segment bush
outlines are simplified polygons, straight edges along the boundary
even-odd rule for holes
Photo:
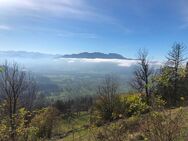
[[[7,125],[9,125],[8,121],[8,117],[5,113],[5,104],[4,103],[0,103],[0,141],[7,141],[9,138],[9,126]]]
[[[7,121],[6,120],[2,120],[0,123],[0,141],[5,141],[9,140],[9,127],[7,125]]]
[[[124,117],[129,117],[146,113],[149,111],[149,106],[143,101],[141,96],[139,95],[134,95],[122,96],[118,95],[114,97],[113,98],[113,107],[108,107],[111,106],[111,105],[108,100],[104,100],[98,99],[95,104],[92,110],[91,120],[92,124],[93,122],[100,126],[101,125],[106,122],[111,121],[116,119],[120,119]]]
[[[17,140],[20,141],[26,141],[30,140],[28,141],[36,140],[36,138],[35,137],[38,131],[38,128],[31,125],[31,120],[33,117],[33,113],[30,112],[23,108],[21,108],[20,110],[19,108],[18,115],[16,120],[17,126],[16,133],[18,137]]]
[[[33,126],[38,128],[37,136],[41,138],[51,138],[53,128],[55,124],[55,120],[57,119],[57,113],[58,113],[57,109],[56,109],[52,107],[47,107],[49,108],[45,108],[39,111],[36,115],[32,120],[31,123]]]
[[[122,113],[122,103],[119,97],[120,96],[116,96],[112,97],[111,101],[113,101],[113,105],[108,99],[97,99],[97,100],[91,111],[91,121],[93,124],[93,122],[100,126],[101,125],[104,123],[109,122],[115,119],[119,118]]]
[[[32,141],[37,139],[34,139],[38,130],[39,129],[35,127],[30,124],[32,117],[32,113],[23,108],[22,108],[18,110],[17,114],[15,114],[13,118],[15,121],[15,125],[13,126],[17,127],[15,129],[15,140],[18,141]],[[10,120],[8,116],[4,115],[3,114],[0,120],[0,141],[4,141],[11,140],[11,137],[12,133],[10,129]]]
[[[139,120],[141,120],[137,117],[131,117],[131,118],[119,120],[118,122],[113,123],[105,125],[104,126],[100,128],[96,131],[95,132],[91,131],[93,133],[94,139],[94,140],[99,141],[119,141],[136,140],[134,139],[139,137],[135,136],[135,132],[136,132],[139,126]]]
[[[151,141],[175,141],[181,137],[183,128],[184,120],[183,111],[182,109],[178,109],[180,110],[174,112],[165,110],[161,112],[156,112],[156,111],[149,113],[147,117],[146,118],[144,125],[142,128],[143,129],[143,133],[148,140]]]
[[[124,98],[125,106],[126,104],[127,113],[126,113],[128,117],[132,116],[133,115],[139,115],[145,113],[147,113],[149,111],[149,107],[145,101],[143,100],[141,95],[135,94],[133,95],[129,95],[125,97]]]

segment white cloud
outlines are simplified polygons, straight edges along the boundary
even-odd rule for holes
[[[136,64],[138,62],[135,60],[131,60],[115,59],[102,59],[98,58],[94,59],[80,58],[82,59],[78,58],[61,58],[64,60],[68,62],[69,63],[77,63],[75,62],[84,63],[111,63],[119,65],[117,66],[125,67],[129,67]]]
[[[0,30],[11,30],[12,28],[10,26],[6,25],[0,25]]]
[[[137,64],[138,62],[138,60],[132,60],[116,59],[104,59],[98,58],[94,59],[82,58],[60,58],[63,60],[68,62],[69,63],[78,63],[76,62],[83,63],[110,63],[118,65],[116,66],[125,67],[130,67]],[[152,61],[150,62],[152,66],[160,66],[164,63],[157,61]]]
[[[24,8],[37,9],[42,7],[45,8],[51,8],[48,6],[51,6],[53,10],[53,7],[61,7],[66,6],[73,7],[81,5],[82,1],[83,0],[76,0],[78,1],[70,0],[0,0],[0,4],[1,4],[0,6],[6,8],[11,7]],[[42,8],[41,10],[43,10]]]
[[[38,22],[44,21],[48,22],[51,21],[58,20],[63,22],[64,18],[66,21],[67,19],[76,20],[86,21],[98,23],[103,23],[108,24],[108,26],[116,27],[117,28],[123,32],[128,33],[132,31],[126,27],[117,19],[106,13],[99,12],[102,11],[93,5],[87,0],[0,0],[0,13],[1,15],[0,20],[3,19],[7,19],[7,17],[10,19],[16,18],[19,19],[19,18],[23,19],[23,17],[33,21],[40,21]],[[86,37],[92,39],[96,38],[96,35],[88,33],[74,33],[74,35],[72,33],[65,36],[71,36],[79,35],[84,38]],[[59,34],[59,36],[64,36],[63,34]],[[24,25],[19,26],[22,28]],[[20,24],[26,24],[24,22]]]
[[[98,22],[106,22],[106,23],[114,25],[126,31],[127,32],[129,32],[129,29],[125,27],[114,17],[98,12],[101,11],[89,3],[89,1],[85,0],[0,0],[0,13],[2,10],[5,15],[14,16],[15,14],[19,15],[23,15],[23,14],[30,17],[40,19],[47,19],[51,17],[56,17],[72,19],[86,20]],[[7,13],[6,9],[7,10],[9,11]]]
[[[89,7],[85,0],[0,0],[0,9],[3,10],[9,9],[10,10],[18,10],[16,11],[24,10],[32,12],[39,12],[36,14],[46,13],[50,14],[48,16],[52,15],[69,17],[69,18],[74,16],[75,17],[83,17],[91,15],[93,16],[97,16],[97,14],[93,11],[91,7]]]

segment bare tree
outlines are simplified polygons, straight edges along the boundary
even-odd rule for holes
[[[111,75],[106,75],[103,81],[98,87],[98,92],[97,90],[98,96],[98,101],[97,99],[98,103],[96,105],[97,110],[100,111],[101,115],[104,120],[111,120],[113,111],[114,111],[114,108],[116,104],[118,89],[119,85],[117,80],[115,76]]]
[[[27,91],[29,87],[30,89],[30,81],[28,80],[26,72],[21,69],[16,62],[10,65],[6,62],[3,66],[3,70],[1,74],[0,75],[0,93],[1,97],[6,103],[7,107],[7,111],[9,115],[10,131],[11,131],[10,136],[12,141],[16,141],[16,120],[15,120],[16,118],[20,103],[20,99]]]
[[[172,89],[173,87],[172,93],[173,101],[172,101],[176,106],[177,102],[177,97],[178,89],[179,73],[179,68],[182,67],[183,64],[186,59],[184,56],[184,53],[186,48],[184,44],[180,43],[174,43],[174,45],[173,45],[171,50],[168,54],[167,59],[167,64],[166,62],[167,67],[169,67],[172,71],[171,70],[172,74],[171,73]]]
[[[32,111],[34,106],[34,102],[35,102],[38,91],[38,88],[35,80],[31,74],[28,74],[27,77],[27,84],[28,82],[27,88],[24,92],[22,96],[21,94],[20,101],[21,105],[25,108],[30,111]]]
[[[111,75],[106,75],[104,79],[101,84],[101,85],[98,86],[98,95],[101,96],[105,96],[109,99],[110,99],[117,94],[117,92],[119,85],[117,80],[115,76]]]
[[[135,71],[134,72],[134,77],[131,82],[132,83],[130,83],[133,88],[139,92],[142,93],[146,94],[146,99],[149,104],[150,95],[151,91],[150,88],[149,84],[150,85],[151,76],[152,76],[154,72],[151,66],[150,67],[150,63],[148,57],[148,52],[145,50],[140,49],[138,53],[138,65]]]

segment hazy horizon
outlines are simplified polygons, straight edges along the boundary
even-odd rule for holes
[[[84,52],[100,52],[107,53],[111,52],[118,53],[131,58],[135,57],[139,48],[145,48],[149,50],[150,56],[156,60],[160,59],[164,59],[164,57],[170,49],[174,42],[178,42],[188,44],[187,35],[188,37],[187,7],[188,3],[184,0],[176,1],[161,0],[157,1],[151,1],[147,0],[141,1],[137,0],[129,1],[120,0],[116,1],[96,0],[95,1],[87,0],[64,0],[0,0],[0,50],[18,50],[57,54],[68,54]]]

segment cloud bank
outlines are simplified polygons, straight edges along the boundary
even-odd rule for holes
[[[130,67],[136,65],[138,62],[138,60],[131,60],[115,59],[102,59],[98,58],[94,59],[80,58],[82,59],[78,58],[80,59],[76,58],[62,58],[59,60],[63,60],[68,62],[69,63],[78,63],[76,62],[83,63],[110,63],[115,64],[120,67]],[[154,66],[161,66],[162,64],[162,62],[156,61],[151,61],[151,64]]]

